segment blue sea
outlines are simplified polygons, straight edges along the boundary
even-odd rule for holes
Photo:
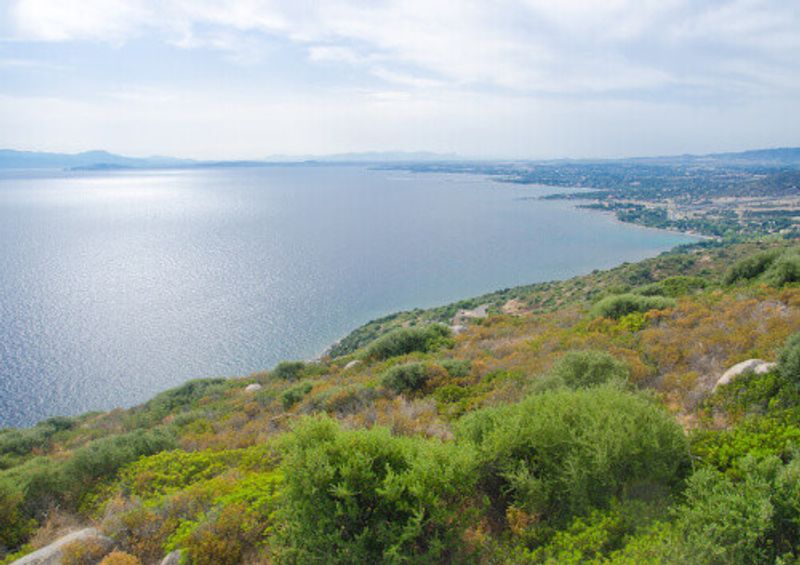
[[[0,173],[0,426],[27,426],[47,417],[130,406],[192,378],[242,375],[269,368],[282,359],[313,358],[360,324],[397,310],[438,305],[511,286],[567,277],[647,257],[694,240],[686,236],[621,224],[606,215],[574,208],[570,203],[535,199],[553,189],[497,183],[481,176],[415,173],[350,166],[278,166],[255,168],[106,172]]]

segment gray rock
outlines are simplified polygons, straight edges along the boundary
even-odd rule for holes
[[[74,542],[93,542],[98,544],[107,555],[114,547],[114,541],[107,537],[100,534],[96,528],[85,528],[62,537],[50,544],[13,562],[11,565],[60,565],[62,560],[64,547]]]
[[[245,387],[244,391],[245,393],[249,393],[251,394],[257,392],[262,389],[262,385],[261,385],[257,383],[253,383]]]
[[[179,565],[180,562],[181,550],[175,550],[170,553],[166,555],[160,563],[160,565]]]
[[[347,370],[352,368],[360,364],[361,362],[360,360],[356,359],[357,360],[352,360],[349,362],[344,366],[344,370]]]
[[[776,363],[772,363],[759,359],[750,359],[739,363],[731,367],[719,378],[714,387],[714,391],[719,387],[727,384],[737,377],[748,372],[752,372],[756,374],[763,374],[772,370],[776,365]]]

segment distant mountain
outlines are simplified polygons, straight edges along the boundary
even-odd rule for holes
[[[213,160],[201,161],[160,156],[141,158],[129,157],[98,150],[72,154],[20,151],[0,148],[0,169],[46,169],[103,170],[198,167],[212,168],[258,167],[263,166],[312,164],[327,165],[353,163],[373,164],[428,163],[440,163],[469,162],[458,155],[427,152],[359,152],[324,155],[273,155],[260,160]],[[514,161],[532,163],[582,163],[587,162],[657,164],[666,165],[685,164],[738,165],[761,165],[771,167],[800,167],[800,148],[774,148],[701,155],[685,155],[593,160],[577,160],[573,159]],[[500,162],[498,159],[483,162]]]
[[[781,164],[800,164],[800,148],[779,148],[750,150],[741,152],[710,154],[706,157],[731,161],[738,161],[758,163]]]
[[[95,169],[102,170],[132,168],[159,168],[185,166],[192,166],[195,161],[158,156],[143,158],[126,157],[99,150],[72,154],[40,152],[19,151],[6,149],[0,149],[0,169]]]

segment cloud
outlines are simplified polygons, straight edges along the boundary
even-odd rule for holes
[[[756,62],[787,73],[799,70],[792,53],[800,46],[800,4],[792,0],[716,0],[705,2],[690,0],[607,0],[599,3],[582,0],[502,0],[495,2],[452,0],[319,0],[315,1],[235,0],[16,0],[10,8],[18,37],[44,41],[92,40],[119,43],[149,32],[183,48],[205,47],[231,54],[234,61],[255,61],[264,47],[253,34],[290,41],[305,46],[311,63],[339,62],[371,68],[376,60],[382,62],[377,75],[391,82],[401,74],[408,85],[435,80],[465,87],[497,87],[532,92],[560,93],[643,90],[693,83],[740,58],[745,47]]]
[[[591,156],[736,148],[756,145],[795,144],[800,104],[800,3],[794,0],[329,0],[9,0],[0,7],[0,32],[13,41],[0,44],[0,119],[0,145],[18,139],[45,144],[51,140],[139,153],[157,152],[212,157],[257,157],[271,153],[310,153],[407,148],[490,156]],[[69,66],[75,70],[47,82],[35,65]]]

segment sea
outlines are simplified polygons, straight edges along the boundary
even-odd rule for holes
[[[556,189],[504,183],[479,175],[422,173],[357,166],[290,165],[247,168],[85,172],[73,171],[0,171],[0,427],[25,427],[52,416],[131,406],[193,378],[240,376],[267,369],[284,359],[313,359],[360,324],[395,311],[440,305],[506,287],[569,277],[651,256],[696,239],[685,235],[621,224],[607,214],[576,208],[572,202],[537,199]]]

